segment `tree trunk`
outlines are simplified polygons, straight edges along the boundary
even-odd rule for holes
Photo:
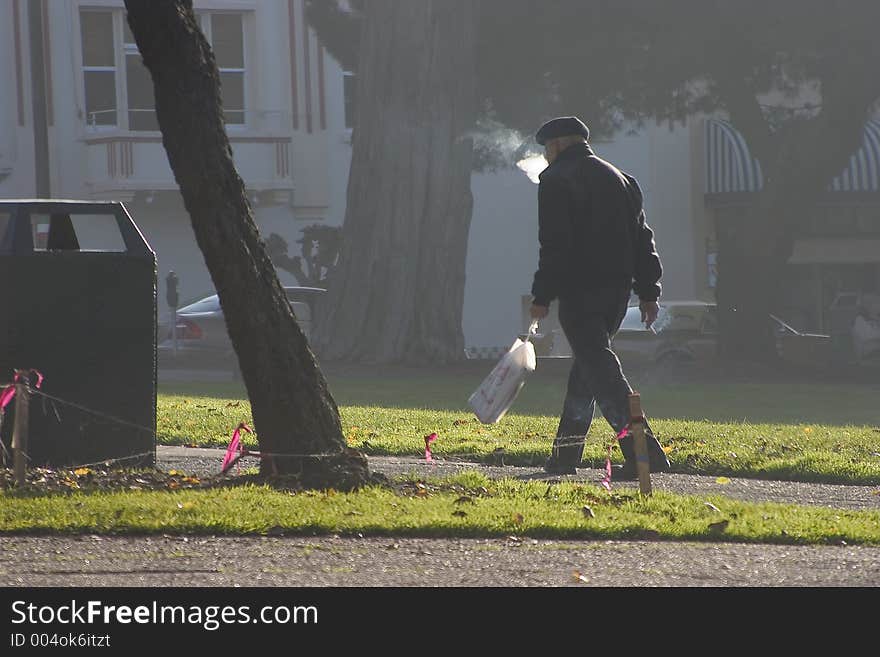
[[[760,160],[764,174],[764,187],[742,219],[716,225],[719,247],[717,299],[719,314],[719,339],[722,355],[733,361],[771,362],[777,359],[775,340],[768,314],[778,311],[785,291],[781,284],[797,238],[808,233],[808,219],[833,178],[844,169],[850,156],[859,149],[869,108],[876,99],[876,92],[870,89],[847,94],[832,90],[834,81],[823,83],[823,105],[821,113],[810,119],[793,119],[774,133],[769,130],[753,96],[747,101],[727,102],[734,125],[743,132],[751,150]]]
[[[168,158],[192,222],[194,232],[219,298],[249,396],[260,447],[263,474],[300,474],[305,486],[355,487],[369,478],[364,456],[346,448],[337,407],[291,310],[255,224],[243,183],[236,171],[224,125],[218,73],[213,53],[199,28],[189,0],[125,0],[129,24],[153,81],[157,116]]]
[[[472,129],[475,111],[474,0],[372,0],[367,3],[359,69],[352,163],[339,264],[328,279],[328,295],[317,324],[317,350],[322,358],[377,363],[404,362],[451,362],[465,357],[461,322],[464,291],[466,250],[472,209],[470,186],[472,142],[466,135]]]

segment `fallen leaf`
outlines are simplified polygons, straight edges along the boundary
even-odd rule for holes
[[[169,475],[174,476],[180,475],[184,473],[181,472],[176,470],[170,470],[168,473]]]
[[[592,509],[592,508],[588,506],[583,506],[582,511],[583,515],[588,518],[595,518],[595,514]]]
[[[805,427],[804,429],[804,433],[807,434],[808,434],[812,433],[813,429],[810,427]]]
[[[591,580],[584,575],[579,571],[574,571],[573,576],[576,581],[583,583],[587,583]]]
[[[705,502],[705,506],[712,510],[712,511],[720,513],[720,509],[713,504],[711,503]]]
[[[716,483],[720,484],[725,485],[730,483],[730,479],[726,477],[722,476],[721,476],[716,479]]]
[[[667,446],[662,448],[665,454],[670,454],[674,449],[674,447],[672,446]]]
[[[86,475],[91,474],[92,471],[88,468],[86,467],[82,467],[84,468],[79,468],[75,470],[74,469],[74,474],[78,476],[82,476]]]
[[[708,524],[708,528],[711,533],[718,534],[723,533],[729,525],[729,521],[727,519],[712,523]]]
[[[235,402],[230,402],[226,404],[226,408],[235,407],[239,407],[241,404],[240,400]]]
[[[517,513],[513,515],[513,520],[516,524],[521,525],[524,521],[524,517],[521,513]]]

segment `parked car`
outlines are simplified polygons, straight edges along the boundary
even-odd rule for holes
[[[696,301],[662,303],[658,317],[651,330],[647,329],[641,321],[641,313],[638,307],[629,308],[619,331],[613,341],[614,349],[625,366],[650,365],[656,363],[681,363],[704,362],[712,360],[717,355],[718,325],[716,304]],[[828,363],[831,357],[831,338],[827,335],[804,333],[794,328],[775,315],[769,315],[768,320],[774,329],[777,351],[782,359],[793,364],[805,366],[816,366]]]
[[[202,355],[220,357],[224,363],[232,356],[233,351],[218,296],[214,293],[177,310],[177,355],[182,357]],[[312,323],[319,301],[326,291],[322,288],[290,286],[284,288],[300,327],[308,339],[311,335]],[[160,356],[166,357],[173,356],[174,342],[169,320],[159,325],[158,335]]]

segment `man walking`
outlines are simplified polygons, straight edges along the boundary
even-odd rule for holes
[[[539,263],[532,289],[531,317],[539,320],[547,316],[551,302],[558,299],[558,320],[573,350],[574,358],[558,430],[545,470],[554,474],[574,474],[581,461],[585,438],[591,424],[596,403],[615,432],[619,434],[629,423],[628,397],[632,392],[610,343],[625,315],[631,291],[639,296],[642,320],[649,329],[658,316],[662,269],[650,227],[646,224],[642,194],[636,179],[596,156],[588,143],[589,129],[577,117],[559,117],[544,124],[536,134],[536,141],[543,146],[549,166],[539,176]],[[637,475],[632,437],[627,435],[619,440],[626,464],[615,473],[618,479],[635,479]],[[666,471],[671,465],[649,426],[646,431],[651,471]]]

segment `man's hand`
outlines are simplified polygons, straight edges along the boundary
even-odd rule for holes
[[[532,319],[538,319],[538,320],[546,318],[549,312],[549,307],[540,305],[532,304],[530,310],[530,315]]]
[[[642,301],[639,305],[642,322],[649,330],[658,317],[660,307],[658,301]]]

